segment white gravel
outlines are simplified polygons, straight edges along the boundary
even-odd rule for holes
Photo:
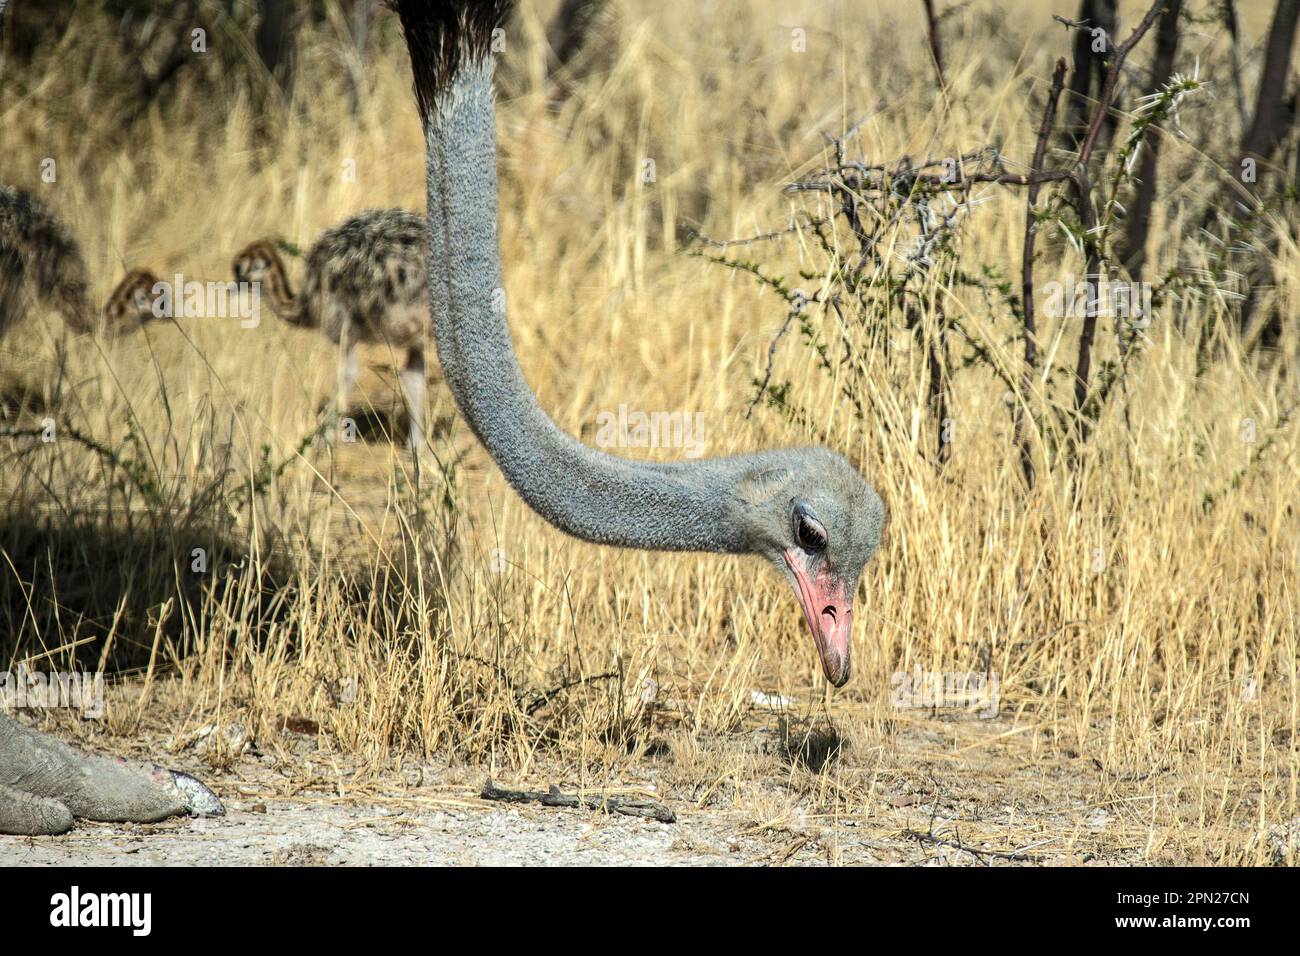
[[[320,865],[736,865],[753,858],[750,854],[714,845],[712,835],[698,832],[689,823],[665,824],[629,817],[611,817],[587,811],[527,807],[487,808],[481,811],[409,813],[384,806],[259,802],[229,805],[227,817],[204,819],[182,819],[151,826],[82,823],[69,835],[31,839],[0,836],[0,865]]]

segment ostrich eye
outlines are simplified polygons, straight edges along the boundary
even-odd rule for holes
[[[797,502],[793,512],[793,529],[796,542],[806,553],[819,553],[825,549],[827,542],[827,537],[824,527],[804,502]]]

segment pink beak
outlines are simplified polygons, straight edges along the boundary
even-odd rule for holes
[[[836,687],[843,686],[849,679],[851,671],[852,591],[830,573],[823,573],[814,578],[809,576],[799,555],[794,550],[786,550],[783,555],[795,579],[797,595],[823,667],[826,678]]]

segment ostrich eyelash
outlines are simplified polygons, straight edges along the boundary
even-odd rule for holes
[[[820,523],[812,514],[805,504],[801,502],[796,504],[794,511],[794,534],[796,542],[806,551],[811,553],[820,552],[826,547],[827,539],[826,532]]]
[[[807,520],[800,520],[800,543],[808,550],[820,551],[824,548],[826,543],[824,533],[817,527]]]

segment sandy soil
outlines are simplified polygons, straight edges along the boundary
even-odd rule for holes
[[[751,857],[738,847],[734,853],[707,826],[667,825],[633,819],[613,819],[588,812],[523,808],[410,812],[364,802],[349,805],[234,801],[226,818],[192,820],[151,826],[84,825],[65,837],[24,840],[0,837],[0,862],[16,865],[313,865],[609,865],[668,864],[721,865],[746,862]]]
[[[579,810],[519,807],[413,812],[365,801],[341,805],[331,802],[231,801],[225,818],[170,821],[151,826],[82,824],[71,834],[50,838],[0,837],[0,864],[21,866],[286,865],[329,866],[352,865],[824,865],[832,859],[853,864],[931,863],[944,865],[980,863],[974,855],[944,846],[923,851],[916,842],[863,840],[849,826],[813,833],[770,837],[740,835],[736,827],[702,814],[670,824]]]
[[[1049,762],[1008,761],[1008,753],[975,754],[956,772],[949,761],[932,761],[954,731],[998,741],[1007,731],[999,721],[959,725],[928,721],[897,736],[900,757],[913,765],[906,777],[881,788],[877,809],[866,819],[842,819],[803,811],[780,775],[748,781],[744,800],[703,800],[653,773],[616,783],[615,793],[657,793],[678,819],[672,824],[592,810],[504,804],[481,799],[482,769],[418,765],[368,775],[315,736],[284,733],[263,750],[251,745],[218,771],[191,749],[177,753],[162,734],[148,736],[133,755],[200,775],[224,799],[227,816],[207,819],[175,819],[152,825],[79,823],[74,832],[54,838],[0,837],[0,865],[702,865],[998,865],[1142,863],[1141,839],[1097,803],[1098,779]],[[545,789],[551,770],[540,770],[528,781],[498,780],[503,786]],[[758,733],[727,738],[725,747],[754,746]]]

